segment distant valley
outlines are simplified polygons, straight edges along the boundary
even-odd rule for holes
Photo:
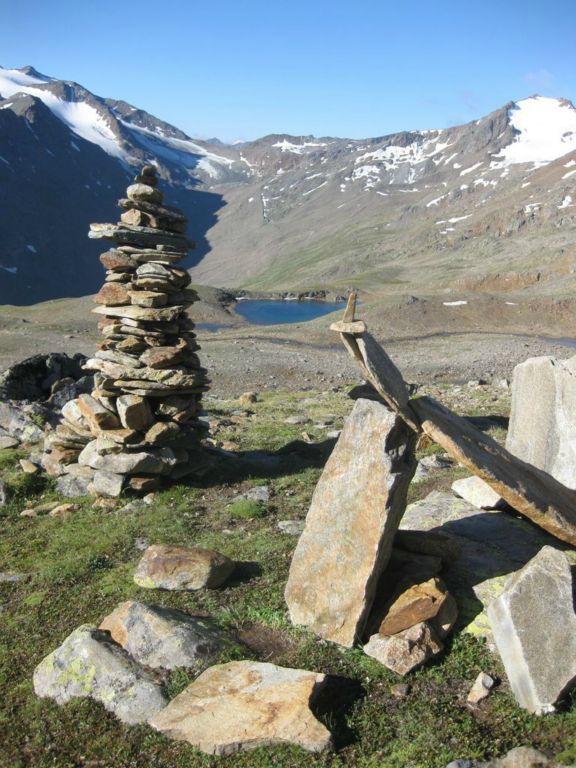
[[[569,101],[536,96],[506,105],[480,120],[443,130],[411,131],[362,140],[275,135],[233,146],[194,140],[175,127],[127,103],[98,97],[76,83],[55,80],[29,67],[19,70],[0,69],[0,304],[23,304],[95,293],[103,278],[97,256],[103,247],[87,239],[88,223],[118,219],[117,199],[140,165],[150,161],[157,166],[168,202],[182,207],[190,218],[189,233],[199,244],[188,265],[196,283],[258,291],[304,291],[326,288],[341,293],[353,286],[374,293],[417,295],[439,292],[456,295],[519,291],[557,298],[569,295],[574,285],[576,202],[576,111]]]

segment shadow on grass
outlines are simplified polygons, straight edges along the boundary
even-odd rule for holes
[[[355,704],[366,695],[364,689],[358,680],[334,675],[328,675],[324,683],[317,686],[310,701],[310,708],[313,713],[332,733],[334,748],[339,750],[355,741],[355,734],[348,724],[348,717]]]

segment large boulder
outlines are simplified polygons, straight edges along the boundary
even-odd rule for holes
[[[123,647],[136,661],[148,667],[170,669],[181,667],[200,669],[212,663],[224,648],[234,646],[233,641],[215,625],[206,618],[189,615],[179,610],[144,604],[132,601],[126,601],[120,605],[100,623],[100,629],[109,632],[113,640]]]
[[[576,684],[576,617],[573,601],[573,587],[570,563],[564,554],[549,546],[545,547],[519,571],[510,578],[502,594],[488,606],[488,613],[497,646],[515,697],[521,706],[533,713],[540,714],[553,712],[559,699]]]
[[[39,697],[53,699],[59,704],[64,704],[74,698],[88,697],[100,702],[126,724],[144,723],[166,706],[167,700],[160,685],[118,645],[112,641],[107,633],[86,624],[78,628],[54,651],[45,658],[35,669],[33,678],[34,690]]]
[[[405,509],[407,488],[414,473],[416,464],[414,453],[415,435],[398,416],[376,401],[358,399],[347,420],[334,450],[315,489],[305,527],[294,553],[285,593],[291,619],[294,624],[304,625],[323,637],[350,648],[362,631],[374,599],[377,582],[389,559],[394,537]]]
[[[512,406],[506,448],[517,457],[547,472],[569,488],[576,489],[576,356],[566,360],[556,360],[550,357],[532,357],[514,368],[512,387]]]
[[[282,744],[295,744],[315,753],[331,746],[331,734],[312,712],[310,706],[325,683],[325,675],[303,670],[278,667],[272,664],[245,660],[216,666],[205,671],[161,712],[152,718],[149,725],[173,739],[186,741],[208,754],[226,755],[263,746]]]

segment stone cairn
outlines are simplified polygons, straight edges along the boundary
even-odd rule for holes
[[[175,479],[194,472],[192,452],[197,447],[202,425],[197,419],[202,395],[207,389],[208,381],[196,353],[199,347],[186,310],[198,297],[188,286],[191,280],[187,271],[176,266],[194,245],[184,236],[187,220],[179,209],[164,206],[155,168],[146,164],[118,204],[124,211],[118,224],[91,224],[89,238],[113,240],[116,246],[99,257],[107,271],[105,283],[94,299],[98,305],[93,311],[101,316],[98,326],[105,337],[94,356],[86,362],[85,369],[95,372],[95,390],[67,403],[62,410],[62,422],[46,436],[45,468],[52,475],[71,474],[85,492],[117,496],[126,488],[146,492],[157,487],[162,475]]]

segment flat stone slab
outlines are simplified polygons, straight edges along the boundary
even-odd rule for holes
[[[294,624],[305,625],[320,636],[348,647],[352,646],[362,632],[374,599],[377,582],[390,557],[393,539],[405,509],[407,489],[417,464],[414,455],[415,435],[398,416],[378,402],[358,399],[346,421],[340,437],[315,489],[304,529],[294,553],[285,593],[291,620]]]
[[[105,632],[88,625],[78,627],[55,651],[50,654],[36,667],[33,677],[34,691],[40,698],[52,698],[59,704],[64,704],[74,698],[91,698],[101,703],[122,721],[128,724],[143,723],[166,706],[167,700],[162,689],[150,674],[138,664],[119,646],[114,643]]]
[[[510,453],[491,438],[485,435],[463,418],[456,415],[431,398],[422,397],[410,401],[411,407],[418,417],[425,432],[457,460],[482,479],[513,508],[556,537],[576,547],[576,492],[567,488],[545,472],[527,464]]]
[[[303,670],[278,667],[272,664],[250,661],[239,661],[213,667],[203,673],[161,712],[150,720],[149,725],[173,739],[188,742],[209,755],[227,755],[259,747],[283,744],[295,744],[311,752],[318,752],[331,746],[331,734],[312,712],[310,705],[325,683],[325,675]]]
[[[568,548],[540,529],[524,519],[502,511],[482,511],[449,493],[435,491],[422,500],[409,505],[402,520],[398,538],[404,547],[411,532],[430,532],[432,540],[439,539],[443,543],[438,552],[443,558],[442,578],[458,604],[460,622],[468,633],[484,637],[493,642],[492,632],[486,611],[487,605],[501,593],[509,575],[519,570],[547,544],[560,549]],[[569,553],[570,558],[576,563],[576,553]]]
[[[573,600],[573,584],[570,563],[565,554],[546,545],[534,558],[508,580],[502,593],[488,606],[488,614],[498,650],[502,659],[513,693],[520,706],[536,714],[554,713],[556,702],[576,684],[576,617]]]
[[[143,604],[135,601],[127,601],[122,603],[110,614],[103,619],[99,628],[110,633],[112,639],[120,645],[139,663],[152,668],[174,669],[180,667],[202,669],[215,661],[219,653],[226,647],[232,648],[236,645],[231,638],[205,617],[191,616],[179,610]]]

